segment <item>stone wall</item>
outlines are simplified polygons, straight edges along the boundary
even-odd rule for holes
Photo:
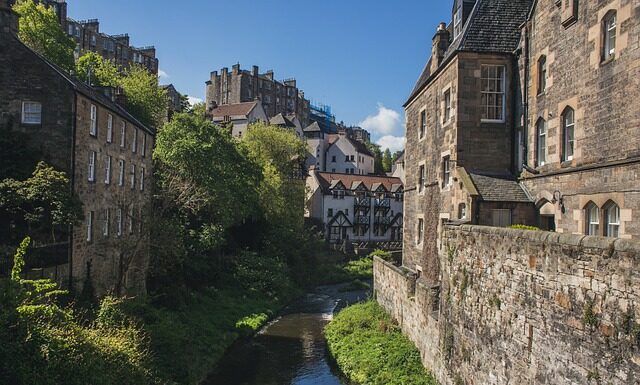
[[[640,376],[640,308],[636,308],[640,293],[640,272],[633,268],[640,258],[640,243],[630,240],[473,226],[445,228],[439,254],[442,276],[439,283],[428,283],[408,270],[392,266],[380,260],[375,260],[375,289],[378,301],[389,311],[420,349],[425,366],[431,368],[441,384],[594,384],[633,385]]]

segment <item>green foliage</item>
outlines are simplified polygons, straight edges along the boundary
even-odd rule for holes
[[[382,163],[383,171],[387,173],[392,171],[392,167],[393,161],[391,153],[389,149],[388,148],[383,152]]]
[[[20,275],[25,265],[25,257],[27,249],[31,242],[31,239],[27,236],[21,243],[14,256],[14,260],[12,269],[11,274],[11,279],[14,283],[19,284],[20,282]]]
[[[159,87],[157,77],[149,72],[146,68],[140,65],[134,64],[127,69],[124,76],[119,80],[119,85],[123,90],[126,97],[126,109],[141,122],[146,125],[152,127],[159,127],[165,115],[167,106],[167,97],[166,90]]]
[[[289,278],[286,264],[277,258],[262,256],[252,252],[243,252],[234,259],[235,265],[235,270],[234,279],[247,293],[254,294],[260,293],[268,298],[272,298],[277,299],[279,294],[291,291],[292,285]]]
[[[254,332],[255,332],[267,322],[271,316],[271,311],[270,314],[264,313],[252,314],[248,316],[244,317],[236,322],[236,329],[243,331],[249,335]]]
[[[362,385],[433,385],[438,384],[429,371],[422,366],[420,354],[415,346],[407,337],[403,335],[400,329],[377,303],[371,301],[366,303],[347,308],[338,314],[333,321],[326,326],[325,332],[330,352],[336,361],[339,367],[349,380]]]
[[[374,173],[380,175],[384,173],[383,156],[380,146],[374,143],[367,143],[367,148],[373,153],[374,157]]]
[[[510,226],[509,227],[509,228],[516,229],[525,230],[538,231],[542,230],[540,228],[533,226],[526,225],[520,224],[515,224]]]
[[[38,152],[30,146],[31,143],[27,134],[18,130],[13,129],[12,124],[10,123],[6,125],[0,125],[0,181],[7,178],[16,179],[25,179],[29,177],[33,171],[39,157]]]
[[[584,305],[583,312],[583,324],[588,327],[590,331],[594,331],[597,326],[598,326],[599,322],[598,318],[594,311],[594,300],[590,300]]]
[[[18,36],[23,43],[47,59],[65,70],[69,71],[73,69],[74,65],[74,52],[76,45],[74,41],[66,35],[58,23],[58,19],[53,7],[46,7],[40,3],[36,4],[33,0],[18,0],[12,9],[20,15],[19,30]]]
[[[75,64],[76,76],[83,81],[93,86],[118,87],[121,81],[121,76],[116,65],[111,61],[106,59],[94,52],[87,52],[78,59]]]

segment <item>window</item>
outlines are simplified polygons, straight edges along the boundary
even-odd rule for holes
[[[133,234],[133,224],[134,208],[130,206],[128,216],[128,220],[129,234]]]
[[[108,237],[109,235],[109,231],[110,213],[110,209],[105,209],[103,215],[103,236]]]
[[[605,231],[604,235],[608,237],[612,237],[616,238],[619,237],[620,217],[620,209],[618,205],[612,202],[610,202],[604,206],[604,212],[605,225],[604,229]]]
[[[481,84],[482,90],[481,94],[482,116],[483,121],[503,122],[505,117],[504,111],[505,103],[505,67],[501,65],[482,65],[481,70]]]
[[[563,155],[562,160],[567,161],[572,160],[574,155],[574,148],[575,140],[574,136],[575,126],[575,113],[573,109],[569,107],[564,112],[562,115],[563,137]]]
[[[536,125],[537,139],[536,145],[537,147],[536,155],[537,157],[537,162],[536,162],[538,166],[543,166],[546,162],[546,158],[547,148],[546,143],[547,129],[547,125],[545,119],[540,119]]]
[[[538,94],[543,94],[546,90],[547,69],[547,65],[546,56],[541,56],[538,62]]]
[[[454,14],[453,20],[454,28],[454,40],[461,34],[462,30],[462,8],[460,5]]]
[[[112,156],[107,156],[105,160],[105,176],[104,183],[108,185],[111,181],[111,172]]]
[[[95,105],[91,105],[90,110],[90,135],[95,136],[97,135],[97,109]]]
[[[22,124],[41,124],[42,107],[41,103],[33,102],[22,102]]]
[[[135,189],[136,175],[136,168],[135,164],[132,164],[131,166],[130,185],[130,186],[132,190]]]
[[[121,236],[122,234],[123,225],[122,210],[121,208],[116,209],[116,210],[117,236]]]
[[[465,219],[466,217],[466,203],[460,203],[458,206],[458,219]]]
[[[344,215],[348,216],[349,214],[349,210],[347,209],[344,210]]]
[[[93,231],[93,216],[94,212],[93,211],[89,211],[87,214],[87,242],[91,242],[92,241]]]
[[[145,157],[146,155],[146,145],[147,137],[146,133],[143,132],[142,142],[141,149],[141,153],[142,157]]]
[[[333,209],[331,208],[329,208],[327,213],[328,217],[333,217]]]
[[[507,227],[511,226],[511,209],[493,209],[492,212],[492,225],[495,227]]]
[[[125,161],[121,159],[119,161],[119,174],[118,185],[122,187],[123,185],[124,187],[125,179]]]
[[[355,161],[355,156],[353,155],[350,156],[350,161],[353,162]]]
[[[610,11],[603,19],[604,38],[604,42],[603,46],[604,50],[603,55],[603,60],[607,60],[611,59],[615,56],[616,42],[617,19],[617,15],[615,11]]]
[[[585,209],[586,219],[586,235],[590,235],[595,236],[599,235],[599,208],[592,202],[587,205]]]
[[[425,137],[426,131],[426,111],[424,110],[420,112],[420,120],[419,135],[419,139],[423,139]]]
[[[144,191],[145,175],[145,168],[141,168],[140,177],[140,191]]]
[[[112,143],[113,137],[113,116],[110,114],[108,114],[107,121],[107,143]]]
[[[446,90],[444,96],[444,109],[445,107],[444,115],[444,121],[445,123],[450,121],[451,117],[451,94],[450,90]]]
[[[424,219],[422,218],[418,218],[417,227],[416,244],[419,245],[423,243],[424,225]]]
[[[69,24],[68,29],[68,33],[69,35],[73,35],[74,33],[74,26],[71,24]]]
[[[122,121],[121,123],[120,130],[120,147],[124,148],[126,145],[126,122]]]
[[[349,162],[349,157],[347,154],[345,157],[345,162]]]
[[[423,192],[425,187],[426,171],[425,165],[420,165],[419,170],[418,180],[418,184],[417,188],[419,193]]]
[[[96,173],[95,169],[96,157],[96,152],[94,151],[90,151],[89,155],[88,166],[88,181],[90,182],[94,182]]]
[[[139,131],[135,128],[134,127],[133,134],[132,149],[132,153],[136,153],[137,151],[137,135],[138,137],[137,131]]]
[[[449,185],[451,181],[450,174],[451,173],[450,166],[450,157],[446,155],[443,159],[442,164],[442,183],[443,187],[445,187]]]

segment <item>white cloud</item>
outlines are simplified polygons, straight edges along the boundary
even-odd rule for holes
[[[166,72],[161,69],[158,70],[158,75],[160,79],[167,79],[171,77],[166,73]]]
[[[380,138],[376,143],[381,146],[382,152],[388,148],[392,154],[396,152],[404,149],[406,140],[404,136],[401,137],[389,135],[387,135]]]
[[[395,134],[399,134],[402,128],[400,114],[396,111],[385,107],[382,103],[378,103],[378,111],[376,115],[371,115],[358,124],[358,125],[367,130],[375,137]]]
[[[194,106],[195,104],[202,103],[203,101],[203,99],[191,96],[187,96],[189,102],[191,106]]]

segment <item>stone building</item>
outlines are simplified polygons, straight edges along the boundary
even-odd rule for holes
[[[241,69],[239,63],[232,67],[231,73],[227,68],[212,72],[210,78],[206,83],[206,104],[208,113],[217,106],[250,102],[260,100],[269,119],[281,113],[288,117],[295,115],[299,120],[303,128],[309,124],[309,113],[310,103],[304,96],[304,92],[298,89],[295,78],[282,81],[275,80],[273,71],[269,70],[265,73],[259,73],[259,66],[253,66],[251,71]]]
[[[524,106],[523,116],[524,127],[516,135],[523,139],[518,148],[521,159],[527,166],[522,175],[523,182],[534,198],[539,214],[539,226],[559,232],[626,238],[640,238],[640,184],[638,178],[640,168],[640,2],[633,0],[610,0],[606,1],[570,1],[536,2],[522,31],[522,53],[520,60]]]
[[[385,242],[402,240],[403,224],[403,185],[401,180],[397,178],[387,177],[321,172],[312,167],[307,183],[309,193],[307,204],[308,216],[323,224],[326,239],[333,243],[340,243],[344,241],[363,242]]]
[[[342,131],[337,134],[328,134],[322,131],[322,130],[316,121],[304,130],[305,139],[307,140],[308,151],[306,163],[307,168],[313,167],[319,171],[335,173],[366,175],[373,174],[374,170],[374,156],[364,143],[358,141],[347,135],[347,131]]]
[[[239,103],[217,106],[208,112],[212,121],[217,124],[220,125],[230,124],[232,126],[231,131],[233,137],[239,138],[248,131],[250,124],[261,121],[265,123],[269,121],[262,105],[259,101]]]
[[[158,74],[159,64],[156,54],[155,47],[151,46],[141,47],[135,47],[130,44],[129,34],[109,35],[101,32],[98,19],[81,20],[77,21],[67,16],[67,12],[68,6],[65,0],[36,0],[46,5],[53,8],[58,16],[60,24],[64,31],[75,41],[77,46],[76,55],[80,56],[85,52],[96,52],[104,58],[112,61],[117,64],[120,68],[124,69],[128,67],[133,63],[142,65],[148,69],[152,74]]]
[[[176,89],[171,83],[167,85],[160,85],[160,87],[166,91],[167,99],[167,106],[165,118],[164,118],[166,122],[170,121],[172,117],[175,113],[180,113],[183,109],[182,100],[183,96]]]
[[[91,280],[98,296],[108,292],[137,293],[145,292],[145,277],[149,256],[149,232],[147,226],[151,180],[153,174],[151,156],[155,135],[154,130],[144,126],[123,108],[124,99],[110,90],[96,90],[77,80],[21,43],[16,35],[17,23],[16,16],[4,0],[0,4],[0,124],[6,129],[26,133],[29,137],[29,146],[38,151],[46,162],[67,174],[71,180],[73,193],[83,204],[84,218],[73,228],[67,242],[69,281],[73,289],[80,290],[87,279]]]

